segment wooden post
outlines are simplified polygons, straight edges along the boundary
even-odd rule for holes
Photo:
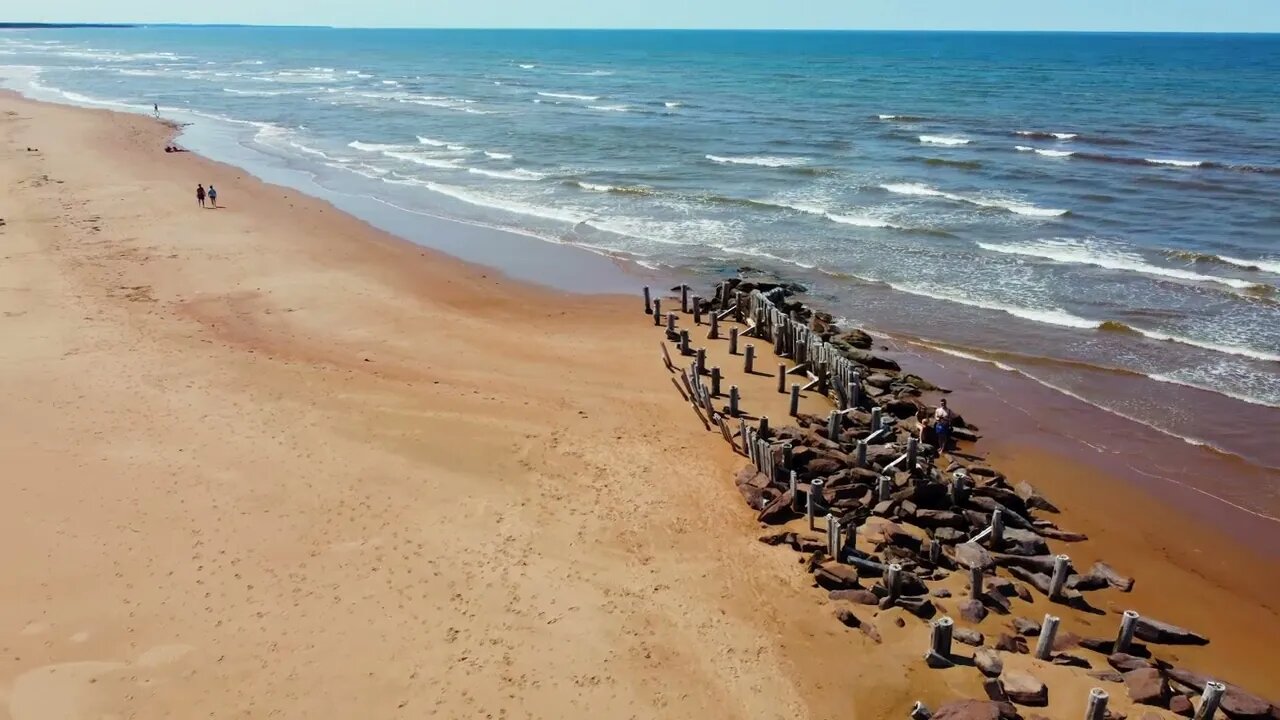
[[[793,466],[793,445],[789,442],[782,443],[782,458],[785,470],[791,470]]]
[[[762,416],[759,422],[757,432],[761,438],[768,439],[770,433],[769,420],[767,416]]]
[[[712,397],[719,397],[720,395],[721,372],[718,366],[716,367],[712,367],[710,373],[711,383],[710,392]]]
[[[839,442],[840,422],[840,414],[837,410],[832,410],[828,418],[827,429],[828,439],[834,442]]]
[[[847,402],[847,409],[856,408],[861,404],[861,385],[857,382],[849,382],[847,388],[847,392],[846,396]]]
[[[828,513],[826,517],[827,525],[827,533],[828,551],[832,558],[839,562],[839,521],[833,514]]]
[[[816,368],[817,384],[817,391],[819,395],[827,395],[829,390],[828,383],[828,366],[826,362],[818,362]]]
[[[718,339],[719,335],[718,326],[718,317],[716,312],[712,310],[709,317],[710,328],[708,336],[709,339]]]
[[[1003,533],[1004,529],[1003,512],[1002,508],[995,508],[992,514],[991,525],[991,538],[990,542],[992,549],[999,549],[1003,544]]]
[[[907,444],[907,469],[909,473],[914,473],[916,469],[918,452],[918,441],[916,437],[909,437]]]
[[[1127,610],[1123,612],[1119,633],[1113,647],[1113,653],[1127,653],[1132,642],[1140,616],[1136,611],[1131,610]]]
[[[963,505],[967,502],[968,494],[968,484],[969,480],[967,475],[961,473],[953,474],[953,476],[950,488],[951,501],[953,505],[958,507]]]
[[[674,334],[676,331],[676,323],[677,317],[675,313],[668,313],[666,320],[667,320],[666,329],[667,333]]]
[[[936,566],[941,562],[942,554],[942,544],[936,540],[930,541],[929,552],[929,561]]]
[[[692,298],[692,311],[694,323],[696,325],[701,325],[701,298],[695,294]]]
[[[792,418],[798,416],[800,395],[800,385],[796,384],[791,385],[790,398],[790,408],[789,413]]]
[[[682,356],[688,356],[691,352],[689,341],[689,334],[688,330],[680,330],[680,352]]]
[[[744,358],[744,372],[747,374],[752,374],[754,370],[754,361],[755,355],[754,346],[750,344],[745,345]]]
[[[862,440],[858,440],[856,446],[856,461],[857,467],[864,468],[867,466],[867,446],[866,442]]]
[[[885,568],[884,580],[887,592],[887,598],[891,603],[896,601],[899,596],[900,592],[901,577],[900,576],[902,568],[900,564],[896,563],[891,563]]]
[[[784,356],[784,344],[785,326],[780,323],[773,324],[773,332],[774,352],[776,356]]]
[[[1061,597],[1070,569],[1070,557],[1064,554],[1059,554],[1054,559],[1054,565],[1049,587],[1049,595],[1050,599],[1057,599]]]
[[[1226,685],[1218,681],[1208,681],[1201,697],[1201,703],[1194,716],[1194,720],[1212,720],[1219,707],[1221,699],[1226,689]]]
[[[733,385],[730,387],[729,398],[729,413],[731,417],[737,417],[740,415],[739,408],[739,391],[738,386]]]
[[[1035,657],[1041,660],[1049,660],[1053,647],[1055,636],[1059,626],[1060,620],[1059,618],[1050,614],[1046,614],[1042,625],[1040,634],[1035,653]]]
[[[970,568],[970,590],[972,598],[977,599],[981,596],[984,590],[984,569],[980,566],[976,565]]]
[[[816,531],[815,515],[818,508],[818,502],[817,497],[820,495],[824,482],[820,477],[811,481],[809,490],[806,499],[806,514],[809,530]]]
[[[643,290],[645,313],[649,315],[652,311],[651,295],[649,286],[644,286]]]
[[[735,326],[730,328],[729,345],[729,351],[731,355],[738,355],[738,346],[739,328]]]
[[[893,485],[891,479],[886,476],[880,476],[877,485],[877,502],[887,502],[892,494]]]
[[[695,361],[695,377],[700,377],[706,374],[706,348],[699,348],[696,350]]]
[[[949,659],[951,655],[952,634],[954,623],[950,617],[944,616],[932,622],[930,652],[942,658]]]
[[[661,307],[661,303],[660,299],[654,299],[653,304],[653,313],[652,311],[655,326],[660,326],[662,321]]]
[[[791,493],[791,510],[797,513],[801,512],[801,503],[798,491],[798,481],[796,472],[793,470],[789,472],[789,489]]]
[[[778,365],[777,380],[777,391],[781,394],[786,392],[785,382],[786,384],[786,365],[781,363]]]
[[[685,313],[689,313],[689,291],[690,289],[688,285],[682,283],[680,287],[681,295],[681,312]]]
[[[1107,707],[1109,696],[1107,692],[1100,688],[1093,688],[1090,692],[1086,711],[1085,720],[1104,720],[1107,715]]]
[[[878,407],[873,407],[871,413],[871,432],[873,433],[881,429],[881,409]]]

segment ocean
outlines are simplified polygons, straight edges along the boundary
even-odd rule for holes
[[[319,193],[362,198],[403,219],[441,217],[591,250],[673,277],[710,277],[749,268],[806,284],[816,305],[893,338],[1000,367],[1167,434],[1277,469],[1280,452],[1269,439],[1280,418],[1280,36],[814,32],[380,30],[144,27],[0,32],[0,72],[5,86],[38,98],[150,113],[189,123],[183,144],[268,177],[287,169]]]

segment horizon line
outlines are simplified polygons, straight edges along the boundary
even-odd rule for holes
[[[201,28],[321,29],[334,30],[411,30],[511,32],[532,31],[557,32],[662,32],[821,33],[972,33],[995,34],[1076,34],[1101,35],[1280,35],[1280,30],[1146,30],[1124,29],[1041,29],[1019,28],[1004,29],[976,28],[889,28],[745,27],[568,27],[546,26],[508,27],[456,26],[288,24],[262,23],[215,23],[148,21],[118,22],[42,21],[1,21],[0,29],[130,29],[150,27]]]

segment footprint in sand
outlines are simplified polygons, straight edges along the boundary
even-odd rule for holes
[[[97,678],[105,674],[130,668],[129,662],[81,661],[48,665],[28,671],[15,679],[7,696],[9,716],[13,720],[85,720],[103,718],[102,713],[94,709],[95,703],[92,690]],[[137,658],[132,667],[145,668],[156,667],[176,661],[195,648],[184,645],[165,645],[149,649]]]

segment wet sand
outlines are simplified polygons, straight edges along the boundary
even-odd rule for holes
[[[193,155],[161,152],[172,130],[146,118],[40,104],[0,95],[0,327],[6,340],[0,352],[0,449],[9,470],[0,482],[0,543],[11,550],[0,592],[0,696],[13,719],[106,717],[487,717],[784,718],[901,717],[912,701],[981,696],[973,670],[929,671],[920,660],[928,629],[895,609],[876,618],[883,645],[839,625],[793,553],[755,542],[760,531],[729,479],[743,463],[716,434],[703,433],[658,362],[657,336],[635,297],[567,296],[402,241],[316,200]],[[1187,663],[1266,694],[1277,669],[1268,652],[1280,639],[1270,587],[1249,554],[1139,491],[1105,481],[1087,464],[1061,460],[1037,483],[1066,509],[1060,525],[1099,534],[1077,552],[1103,556],[1139,579],[1134,596],[1103,596],[1209,634],[1215,643],[1185,652]],[[1088,682],[1063,668],[1037,668],[1055,691],[1047,715],[1079,716]],[[227,208],[200,211],[192,198],[195,182],[215,183]],[[1037,448],[1021,441],[995,462],[1042,468]],[[1111,529],[1117,497],[1142,521]],[[746,397],[779,403],[766,377]]]

